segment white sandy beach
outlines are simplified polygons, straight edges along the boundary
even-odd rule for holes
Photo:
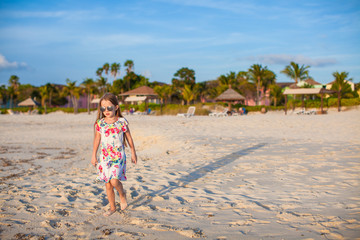
[[[0,190],[0,239],[185,239],[190,238],[213,239],[360,239],[360,109],[342,112],[330,111],[328,115],[285,115],[281,112],[219,118],[203,116],[188,118],[172,116],[127,116],[137,150],[139,163],[136,167],[128,161],[127,172],[128,181],[124,182],[129,205],[127,210],[117,212],[106,219],[102,214],[108,205],[104,185],[94,182],[97,173],[90,163],[95,115],[80,114],[76,115],[56,113],[45,115],[28,116],[24,115],[0,115]]]

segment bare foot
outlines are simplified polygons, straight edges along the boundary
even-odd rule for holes
[[[125,210],[127,208],[128,204],[127,203],[126,192],[124,192],[124,197],[120,199],[120,202],[121,210]]]
[[[106,217],[110,216],[111,215],[116,212],[116,208],[115,210],[113,210],[110,209],[106,211],[103,215]]]

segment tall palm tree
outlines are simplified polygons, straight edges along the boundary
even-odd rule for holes
[[[255,86],[255,85],[249,82],[250,77],[248,72],[244,71],[239,71],[236,77],[237,81],[237,88],[241,94],[244,94],[244,96],[249,96],[249,95],[253,96],[256,91]]]
[[[350,84],[347,83],[347,81],[352,81],[352,79],[347,79],[349,74],[348,72],[342,72],[340,73],[337,71],[333,73],[334,78],[335,76],[335,81],[331,89],[337,92],[338,100],[338,112],[342,111],[341,110],[341,99],[343,94],[348,91],[350,87],[351,90]]]
[[[100,77],[97,81],[96,83],[102,95],[104,95],[107,89],[107,79],[103,77]]]
[[[275,84],[276,78],[276,77],[275,73],[270,70],[266,69],[264,78],[263,79],[261,83],[263,90],[264,93],[266,93],[270,86],[274,84]]]
[[[103,70],[104,70],[106,75],[108,75],[108,70],[109,72],[110,67],[109,63],[105,63],[103,66]]]
[[[124,66],[126,66],[127,67],[126,72],[128,73],[133,72],[134,64],[135,63],[131,60],[126,60]]]
[[[87,95],[87,109],[89,115],[90,113],[90,107],[91,95],[95,93],[96,89],[95,87],[95,83],[93,79],[91,78],[87,78],[82,82],[82,86],[86,87],[85,88],[85,91]]]
[[[63,92],[64,90],[63,94],[67,95],[65,96],[70,96],[70,100],[73,104],[74,113],[77,113],[78,111],[77,104],[78,106],[77,99],[80,94],[80,92],[79,88],[76,87],[76,81],[72,81],[69,79],[66,80],[67,85],[64,87]]]
[[[57,92],[58,90],[54,84],[48,83],[46,85],[48,89],[49,93],[49,100],[48,98],[49,106],[53,105],[52,104],[52,98],[53,94]]]
[[[7,94],[6,86],[5,85],[1,85],[0,88],[0,101],[2,105],[4,101]]]
[[[276,108],[278,100],[280,100],[282,96],[282,88],[279,86],[275,84],[273,84],[269,86],[270,90],[270,95],[273,99],[274,101],[274,105]]]
[[[167,100],[171,95],[172,91],[172,87],[168,85],[164,85],[162,86],[158,85],[154,87],[154,90],[158,95],[161,101],[161,107],[160,111],[162,115],[163,104],[164,105],[166,105]]]
[[[253,64],[249,69],[248,71],[250,76],[250,80],[252,80],[256,86],[257,93],[256,104],[257,106],[259,103],[259,97],[260,87],[262,86],[262,82],[265,78],[268,73],[268,70],[266,66],[264,67],[263,68],[261,64]]]
[[[47,112],[47,104],[46,102],[49,98],[50,94],[50,88],[48,84],[47,84],[43,86],[42,86],[39,88],[40,92],[41,100],[41,104],[44,108],[45,115]]]
[[[113,63],[111,66],[111,74],[114,78],[114,81],[116,81],[116,78],[119,74],[120,76],[120,63]]]
[[[128,76],[129,75],[133,72],[134,64],[135,63],[131,60],[125,60],[127,61],[123,64],[127,67],[126,71]],[[129,91],[131,89],[130,78],[127,78],[127,85]]]
[[[103,69],[104,68],[98,68],[96,72],[96,74],[98,77],[102,77]]]
[[[186,105],[190,105],[188,104],[197,97],[198,93],[198,89],[195,87],[192,89],[190,85],[185,84],[182,92],[183,99],[186,101]]]
[[[14,96],[16,96],[16,95],[18,91],[17,91],[19,87],[20,83],[19,82],[19,77],[15,75],[13,75],[9,78],[9,82],[8,80],[10,86],[9,87],[8,91],[10,95],[10,108],[12,108],[13,104]]]
[[[226,86],[228,88],[235,88],[237,84],[236,72],[231,72],[225,75],[221,75],[218,79],[220,85]]]
[[[308,78],[309,76],[309,70],[310,66],[303,66],[305,65],[300,66],[296,63],[294,62],[290,62],[290,65],[286,66],[284,70],[281,71],[281,74],[282,73],[294,80],[296,84],[297,84],[299,80],[304,80]]]

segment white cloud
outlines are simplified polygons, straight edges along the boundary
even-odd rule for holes
[[[103,8],[100,8],[92,10],[84,10],[62,11],[0,11],[1,17],[18,19],[25,18],[39,18],[39,19],[43,18],[52,19],[50,18],[62,19],[71,21],[78,20],[97,20],[107,18],[117,19],[118,18],[124,18],[125,14],[117,13],[111,14]]]
[[[336,64],[337,63],[336,59],[332,58],[320,58],[314,59],[300,55],[275,54],[270,54],[268,55],[261,55],[253,57],[249,57],[246,59],[254,61],[260,61],[261,63],[268,64],[288,64],[292,61],[297,63],[300,64],[308,65],[316,67],[323,67]]]
[[[13,69],[19,69],[26,68],[28,65],[26,63],[22,62],[23,63],[13,62],[9,62],[1,53],[0,55],[0,70]]]

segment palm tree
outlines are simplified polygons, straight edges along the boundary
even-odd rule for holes
[[[239,71],[236,77],[237,81],[237,87],[236,87],[239,91],[242,94],[247,97],[247,96],[251,95],[252,97],[256,91],[256,86],[253,84],[249,82],[250,77],[248,72],[244,71]]]
[[[335,81],[331,89],[337,92],[338,102],[338,112],[342,111],[341,110],[341,101],[342,95],[344,95],[347,91],[348,93],[349,88],[351,89],[350,83],[349,85],[347,82],[348,81],[352,81],[352,79],[347,79],[349,74],[348,72],[342,72],[340,73],[336,71],[336,72],[333,73],[334,78],[335,76]]]
[[[116,81],[116,78],[119,74],[120,76],[120,63],[116,64],[118,63],[113,63],[111,66],[111,74],[114,78],[114,81]]]
[[[93,79],[91,78],[87,78],[83,81],[82,85],[85,87],[85,91],[88,97],[87,102],[87,106],[88,114],[90,114],[90,107],[91,95],[95,93],[96,92],[95,83]]]
[[[163,104],[164,105],[166,105],[167,99],[168,98],[171,96],[172,92],[172,87],[168,85],[164,85],[162,86],[158,85],[154,87],[154,90],[158,95],[161,101],[161,109],[160,111],[162,115]]]
[[[128,75],[130,72],[133,72],[134,64],[135,63],[131,60],[126,60],[125,64],[123,65],[127,67],[126,71]]]
[[[107,89],[107,79],[103,77],[100,77],[97,81],[96,83],[102,95],[104,95]]]
[[[103,66],[103,70],[104,70],[106,75],[108,75],[108,70],[109,72],[110,67],[109,63],[105,63]]]
[[[300,68],[299,64],[295,63],[296,62],[291,62],[290,65],[286,66],[284,70],[281,71],[281,74],[282,73],[294,80],[297,85],[299,79],[300,80],[304,80],[308,78],[309,77],[309,73],[308,68],[310,68],[310,66],[306,66],[302,65]]]
[[[47,84],[43,86],[42,86],[39,88],[40,92],[41,100],[41,104],[44,108],[45,115],[47,112],[47,105],[46,100],[48,100],[50,95],[50,88],[48,84]]]
[[[98,77],[102,77],[103,69],[104,68],[98,68],[96,72],[96,74]]]
[[[7,94],[6,86],[5,85],[1,85],[0,88],[0,101],[2,105],[4,101]]]
[[[186,101],[186,105],[190,105],[188,104],[197,97],[198,93],[198,89],[194,87],[193,90],[190,85],[185,84],[182,92],[183,99]]]
[[[282,88],[279,86],[275,84],[273,84],[269,86],[270,90],[270,94],[272,97],[274,101],[274,105],[276,108],[278,100],[280,100],[282,96]]]
[[[133,72],[133,70],[134,64],[132,60],[126,60],[125,64],[124,65],[128,68],[126,69],[127,75],[128,75]],[[127,85],[129,91],[131,89],[130,86],[131,88],[130,84],[131,86],[130,82],[130,78],[127,78]]]
[[[15,76],[17,75],[13,75],[9,78],[9,82],[8,80],[10,86],[9,87],[8,91],[10,95],[10,108],[12,108],[13,104],[14,96],[16,96],[17,92],[18,89],[20,84],[19,81],[19,77]]]
[[[225,86],[227,87],[225,88],[235,88],[237,84],[237,80],[235,72],[231,72],[225,75],[221,75],[218,79],[220,85]]]
[[[78,111],[77,104],[77,100],[80,94],[80,92],[79,88],[76,87],[76,81],[72,81],[69,79],[66,80],[67,85],[64,87],[63,92],[66,96],[70,96],[70,100],[72,101],[73,105],[74,113],[77,113]]]
[[[267,67],[262,67],[262,65],[258,64],[253,64],[249,69],[248,71],[250,76],[250,78],[254,83],[256,86],[257,92],[256,105],[260,104],[259,103],[259,97],[260,87],[262,86],[262,82],[265,78],[268,73],[267,71],[268,71]]]
[[[206,100],[205,97],[207,92],[206,83],[207,82],[200,82],[195,84],[195,88],[197,89],[199,97],[200,97],[200,101],[203,102],[207,101]]]
[[[53,94],[57,92],[58,90],[54,84],[48,83],[46,85],[48,89],[49,93],[49,97],[48,102],[49,102],[49,106],[52,106],[52,98]]]

